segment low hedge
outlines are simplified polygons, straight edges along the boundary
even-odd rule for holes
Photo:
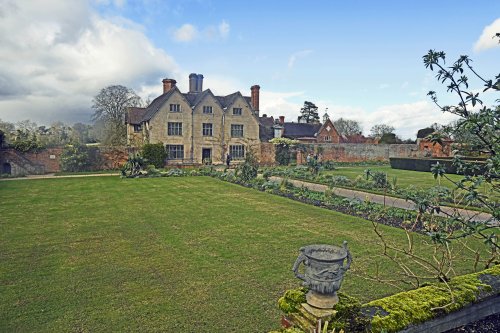
[[[430,172],[431,170],[431,166],[438,163],[444,166],[446,173],[453,174],[458,174],[457,169],[453,164],[453,159],[435,158],[390,158],[390,164],[391,168],[396,169]],[[479,167],[479,173],[484,173],[485,171],[486,162],[483,160],[467,160],[467,162],[477,164]]]

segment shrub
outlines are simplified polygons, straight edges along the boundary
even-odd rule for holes
[[[128,160],[127,161],[123,167],[121,171],[123,177],[131,178],[138,177],[143,173],[143,169],[145,165],[145,161],[140,155],[137,155],[133,156],[129,156]]]
[[[167,177],[180,177],[188,175],[182,169],[174,168],[172,169],[170,169],[166,174]]]
[[[164,143],[158,143],[156,144],[145,144],[142,149],[142,154],[143,158],[147,160],[151,164],[158,168],[163,168],[165,164],[165,161],[167,157],[167,153],[163,144]]]
[[[244,181],[249,181],[256,178],[257,176],[259,165],[258,167],[258,162],[255,156],[252,151],[248,151],[245,157],[245,161],[242,165],[238,167],[237,173],[238,177],[242,179]]]
[[[324,161],[326,162],[322,162],[321,165],[324,170],[335,170],[334,162],[332,161]]]
[[[89,153],[87,147],[83,145],[75,144],[73,145],[64,147],[60,159],[60,166],[63,171],[72,172],[76,172],[89,170],[91,164],[89,158]]]
[[[345,176],[334,176],[330,178],[329,182],[331,186],[351,186],[353,185],[351,180]]]

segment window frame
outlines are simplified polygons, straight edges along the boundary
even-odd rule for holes
[[[213,107],[211,106],[204,105],[203,108],[203,114],[213,114]]]
[[[242,108],[233,108],[233,110],[232,114],[237,116],[241,116],[242,114]]]
[[[213,135],[213,123],[202,123],[202,136],[207,137],[212,137]],[[207,134],[208,133],[210,134]]]
[[[231,137],[238,138],[243,138],[244,136],[244,125],[242,124],[231,124]],[[237,134],[236,131],[240,132],[239,127],[241,127],[241,135],[234,135]],[[238,129],[236,129],[236,126],[238,126]]]
[[[167,144],[166,147],[167,155],[167,159],[170,160],[180,160],[184,159],[184,145],[171,145]],[[175,157],[172,157],[172,152],[174,152]]]
[[[243,160],[245,157],[245,145],[230,145],[229,148],[229,153],[231,154],[231,158],[234,160]]]
[[[180,104],[176,104],[172,103],[170,105],[170,112],[176,113],[180,113],[182,110],[181,111],[181,106]]]
[[[168,122],[167,125],[167,135],[170,136],[182,136],[183,131],[183,127],[182,122]],[[175,127],[173,126],[178,126],[180,123],[180,127]]]
[[[135,124],[134,123],[133,128],[134,133],[138,133],[142,132],[142,124]]]

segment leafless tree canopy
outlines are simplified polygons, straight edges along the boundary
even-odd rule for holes
[[[132,89],[119,85],[105,87],[94,97],[92,107],[95,111],[93,115],[93,119],[96,123],[100,123],[104,124],[105,130],[104,142],[108,144],[117,145],[126,143],[126,130],[124,120],[127,107],[138,107],[142,105],[141,99]]]
[[[334,121],[334,125],[340,135],[353,135],[360,134],[362,131],[361,127],[359,122],[354,120],[339,118],[338,120]]]

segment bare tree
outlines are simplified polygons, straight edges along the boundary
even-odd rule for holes
[[[339,118],[338,120],[334,121],[334,125],[340,135],[353,135],[358,134],[362,132],[362,130],[361,126],[359,122],[354,120]]]
[[[120,85],[115,85],[104,88],[94,97],[92,107],[95,111],[92,119],[96,122],[102,122],[105,126],[105,131],[104,142],[113,145],[121,145],[126,143],[125,114],[127,107],[136,107],[141,106],[142,102],[140,97],[131,89]]]
[[[385,134],[393,133],[395,129],[394,127],[389,125],[383,124],[376,124],[378,125],[374,125],[370,130],[370,136],[380,138]]]

